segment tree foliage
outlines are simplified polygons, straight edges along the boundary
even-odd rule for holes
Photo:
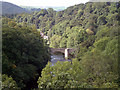
[[[2,77],[2,88],[3,90],[12,89],[20,90],[20,89],[17,85],[16,81],[14,81],[12,77],[8,77],[7,75],[3,74]]]
[[[27,27],[23,27],[19,28],[17,25],[16,28],[9,26],[6,24],[7,25],[3,25],[2,29],[3,29],[2,35],[3,47],[2,46],[3,53],[2,57],[3,59],[2,64],[3,70],[3,74],[7,74],[8,76],[12,76],[13,79],[17,82],[18,86],[22,88],[27,87],[29,87],[29,82],[32,86],[31,80],[36,81],[36,80],[40,74],[41,70],[45,67],[46,64],[49,59],[49,55],[48,53],[47,46],[45,45],[43,40],[39,34],[36,30],[31,30]]]
[[[38,88],[53,88],[57,89],[70,88],[117,88],[120,80],[118,76],[119,76],[118,68],[118,47],[119,43],[118,43],[120,23],[119,18],[120,7],[120,2],[100,2],[102,3],[96,2],[87,2],[89,3],[75,5],[68,8],[62,11],[57,12],[50,8],[46,10],[42,10],[39,12],[36,11],[30,14],[19,14],[13,17],[13,20],[4,18],[3,21],[3,73],[8,75],[12,77],[21,88],[25,85],[30,86],[29,82],[34,81],[39,75],[38,84]],[[50,47],[55,48],[75,48],[76,50],[75,54],[75,58],[72,62],[58,62],[52,67],[50,62],[45,66],[45,65],[49,59],[48,51],[43,39],[40,36],[36,29],[42,32],[49,37]],[[42,75],[38,72],[42,70]]]
[[[63,34],[61,35],[63,38],[60,42],[60,47],[66,47],[73,48],[77,48],[76,53],[76,58],[72,60],[72,64],[69,62],[58,62],[53,66],[52,67],[50,63],[43,69],[41,77],[39,77],[38,82],[38,87],[41,88],[56,88],[54,89],[65,88],[116,88],[119,86],[119,82],[118,61],[118,42],[119,34],[118,36],[119,30],[119,22],[117,18],[118,13],[117,4],[119,5],[119,1],[118,3],[99,3],[101,4],[95,3],[85,3],[86,7],[83,8],[79,10],[79,14],[75,18],[79,19],[76,21],[73,16],[76,15],[74,11],[75,11],[76,6],[68,8],[70,9],[69,13],[66,9],[66,18],[70,17],[72,18],[66,25],[66,29],[63,29]],[[80,17],[82,23],[77,24],[79,20]],[[116,21],[113,23],[114,19]],[[62,24],[64,22],[62,21],[61,21]],[[54,32],[59,32],[60,31],[56,31]],[[84,12],[80,11],[84,10]],[[57,34],[55,33],[52,35]],[[110,18],[113,17],[113,19]],[[60,25],[60,21],[59,24]]]

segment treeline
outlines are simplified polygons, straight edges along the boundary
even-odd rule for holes
[[[27,90],[32,88],[36,88],[37,86],[37,80],[40,75],[42,70],[50,59],[48,51],[48,47],[44,42],[44,41],[41,37],[39,32],[36,29],[23,26],[18,26],[16,22],[12,21],[12,20],[7,18],[3,18],[2,33],[2,69],[3,79],[2,77],[3,82],[2,85],[2,89],[16,89],[14,90],[23,89],[27,89]]]
[[[75,47],[82,42],[86,40],[93,35],[94,35],[98,32],[97,31],[101,30],[101,28],[106,27],[110,28],[114,26],[114,27],[118,26],[119,17],[120,5],[120,3],[118,2],[111,2],[113,3],[108,2],[104,2],[98,3],[100,2],[92,3],[89,2],[85,4],[81,4],[69,7],[66,9],[62,11],[57,12],[55,11],[51,8],[47,9],[48,10],[43,9],[39,12],[36,11],[31,14],[20,14],[15,16],[14,19],[14,20],[20,24],[26,24],[30,26],[33,25],[39,30],[43,32],[48,36],[49,36],[50,42],[50,47],[59,48],[59,47],[63,48],[68,47],[68,48]]]
[[[118,47],[119,43],[118,40],[120,36],[119,37],[120,21],[120,2],[111,2],[113,3],[108,2],[90,3],[89,1],[89,3],[72,6],[62,11],[56,12],[52,9],[51,8],[47,10],[42,10],[39,12],[34,12],[31,14],[20,14],[12,17],[19,27],[25,26],[26,27],[30,27],[31,29],[36,28],[44,33],[49,36],[50,46],[50,47],[57,48],[76,48],[76,53],[75,51],[76,57],[72,60],[72,64],[68,62],[59,62],[55,65],[51,67],[51,63],[49,61],[46,67],[42,70],[42,73],[37,83],[38,83],[38,88],[53,88],[57,89],[66,88],[117,88],[119,85],[120,78],[119,77],[118,52]],[[10,25],[14,25],[14,21],[8,24]]]

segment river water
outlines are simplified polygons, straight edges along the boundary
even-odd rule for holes
[[[70,59],[66,60],[65,59],[63,54],[59,53],[60,54],[52,54],[51,56],[51,60],[52,66],[58,61],[72,61]]]

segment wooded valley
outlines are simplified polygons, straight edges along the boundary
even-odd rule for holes
[[[119,36],[120,26],[120,2],[87,2],[89,3],[81,4],[69,7],[67,9],[60,11],[56,11],[52,8],[46,9],[42,9],[39,11],[35,11],[31,13],[13,14],[9,14],[3,15],[2,20],[2,89],[14,89],[18,90],[20,89],[25,90],[45,88],[61,89],[66,88],[117,88],[120,86],[119,69],[120,71],[119,58],[119,42],[120,34]],[[53,66],[51,66],[50,57],[50,53],[49,48],[74,48],[77,50],[73,53],[75,56],[75,58],[72,58],[72,64],[69,62],[58,62]],[[40,35],[40,32],[44,33],[48,38],[48,40],[43,39]]]

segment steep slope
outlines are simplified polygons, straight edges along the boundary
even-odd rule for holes
[[[109,28],[118,27],[119,25],[119,14],[118,14],[120,10],[120,2],[111,2],[113,3],[108,2],[104,2],[98,3],[100,2],[91,3],[93,2],[87,2],[89,3],[75,5],[75,6],[68,7],[68,8],[62,11],[57,11],[59,12],[53,11],[55,10],[51,8],[51,9],[44,10],[44,9],[39,12],[34,12],[30,14],[21,14],[17,15],[14,17],[16,21],[17,22],[23,25],[28,24],[28,26],[34,26],[46,35],[49,36],[50,42],[50,46],[53,47],[57,48],[61,47],[63,48],[67,47],[69,48],[76,47],[78,43],[79,44],[85,41],[88,37],[89,36],[96,35],[96,33],[102,29],[104,27]],[[88,41],[90,42],[89,44],[83,43],[87,45],[87,48],[93,44],[92,41]],[[112,34],[113,32],[116,33],[114,31],[110,33]],[[91,38],[93,38],[92,36]],[[58,40],[55,40],[56,39]]]

